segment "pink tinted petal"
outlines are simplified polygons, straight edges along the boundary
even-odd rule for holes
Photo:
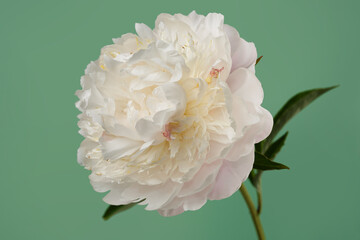
[[[172,200],[163,205],[161,209],[164,210],[178,209],[180,207],[182,208],[184,200],[184,198],[176,197],[172,199],[170,199]]]
[[[224,144],[222,144],[216,141],[211,141],[213,140],[209,141],[209,150],[206,157],[206,162],[209,163],[210,163],[219,159],[223,157],[222,156],[226,150],[226,149],[228,146]]]
[[[155,210],[160,208],[175,197],[179,191],[181,186],[180,184],[172,182],[173,181],[167,181],[166,183],[159,186],[152,186],[153,189],[143,196],[147,199],[143,202],[148,204],[146,208],[144,209],[149,210]],[[147,191],[149,188],[149,186],[145,186]],[[145,193],[141,192],[139,192],[143,194]]]
[[[158,211],[160,215],[167,217],[174,216],[178,215],[184,212],[184,209],[181,207],[179,207],[175,209],[161,210],[159,209]]]
[[[257,143],[261,141],[267,137],[271,132],[273,125],[273,118],[269,111],[261,107],[259,107],[258,110],[259,111],[261,116],[260,117],[261,120],[259,124],[258,125],[259,131],[257,131],[257,132],[254,138],[255,138],[255,143]]]
[[[185,183],[178,195],[178,197],[184,197],[198,192],[203,190],[206,187],[213,182],[220,167],[223,161],[219,160],[209,164],[204,164],[191,180]]]
[[[256,107],[252,105],[248,105],[248,111],[246,115],[241,115],[241,111],[234,109],[234,118],[236,122],[238,127],[237,132],[243,133],[239,140],[237,140],[231,149],[226,155],[226,159],[230,161],[236,161],[240,157],[249,153],[253,147],[255,143],[260,142],[269,135],[272,129],[273,124],[273,120],[271,114],[265,109],[260,106]],[[242,122],[247,125],[241,125]],[[254,116],[252,120],[250,116]]]
[[[234,28],[226,24],[224,24],[224,30],[226,33],[229,39],[231,46],[232,66],[231,71],[234,71],[239,68],[247,68],[253,72],[255,72],[255,68],[254,68],[257,57],[257,52],[254,43],[245,41],[245,40],[240,37],[238,31]]]
[[[213,184],[212,184],[200,192],[185,198],[183,208],[186,211],[194,211],[200,209],[207,201],[207,197],[213,186]]]
[[[168,202],[172,200],[176,195],[180,189],[180,184],[169,181],[165,183],[153,186],[142,185],[135,183],[129,183],[115,184],[115,183],[111,185],[111,190],[103,199],[106,203],[114,205],[129,204],[127,203],[136,202],[145,199],[143,202],[139,203],[141,205],[147,205],[146,210],[155,210],[160,208]]]
[[[259,117],[255,110],[254,111],[254,106],[250,103],[245,102],[241,97],[242,96],[234,96],[233,107],[233,112],[232,117],[236,124],[236,137],[238,138],[242,137],[245,133],[247,126],[253,125],[259,122]]]
[[[239,159],[240,158],[249,154],[252,150],[253,149],[255,140],[254,141],[254,136],[253,132],[250,132],[250,131],[240,139],[234,143],[234,144],[230,150],[227,154],[225,158],[229,161],[238,161]],[[254,128],[252,128],[252,130],[257,130]]]
[[[256,105],[260,105],[262,103],[264,95],[261,83],[260,82],[255,75],[255,74],[248,70],[244,68],[240,68],[233,72],[232,72],[227,81],[228,84],[230,89],[234,96],[235,95],[240,95],[242,99],[243,99],[248,102],[251,102]]]
[[[239,189],[241,185],[247,178],[253,166],[254,158],[254,152],[253,150],[247,155],[242,157],[237,161],[231,161],[223,160],[223,164],[215,181],[215,184],[211,192],[208,197],[211,200],[218,200],[226,198],[230,196]]]

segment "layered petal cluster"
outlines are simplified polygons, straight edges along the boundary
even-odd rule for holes
[[[238,189],[251,171],[254,159],[254,144],[262,140],[270,133],[272,126],[272,117],[268,111],[261,107],[263,92],[261,85],[255,75],[256,47],[242,39],[234,28],[223,23],[223,15],[211,13],[204,17],[193,12],[186,16],[179,14],[160,14],[157,18],[154,30],[143,24],[135,24],[136,34],[126,34],[117,39],[113,39],[114,44],[102,48],[99,59],[89,64],[81,81],[82,89],[75,92],[79,99],[75,106],[81,111],[78,124],[81,134],[85,137],[78,151],[78,162],[92,172],[89,178],[94,190],[100,192],[108,192],[103,201],[113,205],[121,205],[139,201],[148,210],[157,210],[164,216],[176,215],[188,210],[196,210],[202,207],[207,200],[222,199],[230,196]]]

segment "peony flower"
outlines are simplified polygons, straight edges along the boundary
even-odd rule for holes
[[[223,15],[214,13],[203,16],[193,12],[187,16],[163,14],[158,16],[153,30],[144,24],[135,24],[136,34],[129,33],[112,41],[115,43],[102,48],[99,60],[89,63],[81,80],[82,89],[76,92],[79,99],[75,106],[81,111],[78,124],[81,134],[85,137],[78,151],[78,162],[92,172],[89,177],[94,190],[100,192],[108,192],[104,199],[106,203],[113,205],[122,205],[142,201],[138,204],[145,205],[147,210],[157,210],[161,215],[168,216],[176,215],[186,211],[199,209],[209,200],[216,200],[230,197],[247,178],[252,168],[254,160],[254,144],[264,139],[270,132],[273,124],[271,114],[260,106],[263,99],[263,91],[260,83],[255,74],[256,49],[254,45],[242,39],[234,28],[223,23]]]

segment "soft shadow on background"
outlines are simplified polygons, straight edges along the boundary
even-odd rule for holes
[[[262,219],[268,239],[360,239],[360,201],[359,174],[360,162],[359,115],[359,42],[360,4],[356,1],[209,1],[184,0],[180,1],[83,1],[3,1],[0,5],[1,52],[0,63],[1,156],[0,179],[0,239],[230,239],[257,239],[248,211],[240,194],[236,193],[228,199],[208,202],[202,209],[169,218],[162,217],[156,212],[145,211],[142,206],[138,206],[106,222],[100,218],[107,205],[101,200],[104,195],[93,191],[87,177],[89,173],[76,163],[76,152],[82,138],[78,133],[74,92],[80,88],[80,77],[89,61],[97,59],[101,47],[111,43],[112,38],[134,30],[134,22],[143,22],[153,27],[156,16],[161,12],[189,14],[193,9],[199,13],[218,12],[224,14],[225,22],[237,28],[243,38],[255,42],[259,55],[265,55],[257,68],[257,74],[264,87],[265,95],[264,106],[274,114],[286,100],[296,93],[303,90],[340,84],[342,86],[322,96],[285,127],[290,131],[286,146],[277,160],[291,167],[290,171],[266,172],[263,179],[264,203]]]

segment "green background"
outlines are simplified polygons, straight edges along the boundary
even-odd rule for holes
[[[285,127],[290,131],[287,144],[277,160],[290,166],[291,170],[268,172],[263,177],[264,205],[262,220],[268,239],[360,239],[360,177],[359,84],[360,4],[356,1],[239,1],[198,1],[192,0],[172,1],[168,0],[158,1],[140,0],[131,1],[0,1],[0,99],[0,131],[0,172],[0,239],[257,239],[248,211],[240,194],[236,193],[228,199],[208,202],[202,209],[169,218],[162,217],[156,212],[145,211],[142,206],[138,206],[106,222],[100,217],[107,205],[101,200],[104,195],[93,191],[87,177],[89,173],[76,163],[76,152],[82,138],[78,133],[74,92],[80,88],[79,80],[87,64],[98,57],[101,47],[111,43],[112,38],[134,30],[134,22],[143,22],[153,27],[156,16],[162,12],[187,14],[194,9],[199,13],[219,12],[225,15],[225,22],[236,27],[244,39],[255,42],[259,55],[265,55],[257,68],[257,74],[263,85],[265,92],[264,106],[274,114],[286,100],[296,93],[303,90],[340,84],[341,87],[324,95]]]

